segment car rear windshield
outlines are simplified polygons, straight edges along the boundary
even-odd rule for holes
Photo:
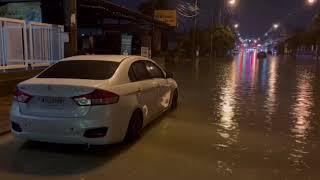
[[[80,79],[99,80],[103,80],[111,78],[115,72],[118,67],[120,63],[116,62],[106,61],[84,60],[74,60],[70,61],[63,61],[59,62],[43,72],[36,78],[47,78]]]

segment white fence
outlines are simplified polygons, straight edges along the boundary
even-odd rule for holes
[[[63,36],[64,30],[63,26],[41,23],[37,23],[33,22],[27,23],[22,20],[11,19],[5,18],[0,18],[0,70],[4,71],[8,69],[19,68],[30,68],[41,65],[48,65],[53,63],[64,57],[64,45]]]
[[[64,42],[62,40],[62,35],[64,30],[63,26],[55,25],[40,23],[35,23],[33,22],[28,25],[29,39],[30,60],[32,64],[50,64],[64,57],[64,45],[63,47]]]

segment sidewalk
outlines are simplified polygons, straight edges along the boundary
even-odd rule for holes
[[[12,98],[11,96],[7,96],[5,97],[0,97],[0,134],[2,134],[8,132],[10,129],[10,124],[9,115],[11,106]]]

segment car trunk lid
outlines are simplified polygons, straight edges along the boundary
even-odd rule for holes
[[[90,106],[78,106],[71,97],[74,97],[93,92],[96,88],[102,88],[106,86],[108,81],[106,80],[91,80],[69,79],[47,79],[33,78],[18,85],[18,88],[22,91],[32,96],[32,97],[28,103],[19,103],[21,113],[25,115],[37,116],[46,117],[65,117],[67,118],[82,117],[88,114],[90,110]]]

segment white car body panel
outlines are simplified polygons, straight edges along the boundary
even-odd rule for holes
[[[100,56],[77,56],[64,59],[61,61],[80,60],[86,60],[105,61],[120,62],[119,66],[112,77],[107,80],[60,79],[38,78],[32,78],[21,83],[17,87],[24,92],[33,96],[31,100],[27,103],[23,103],[14,101],[12,106],[10,118],[12,122],[19,124],[22,128],[22,132],[18,132],[12,129],[12,132],[18,137],[29,140],[71,144],[110,144],[120,142],[124,139],[132,113],[139,108],[143,113],[144,119],[144,126],[151,122],[157,116],[169,108],[171,101],[173,91],[178,88],[177,83],[172,79],[155,78],[142,81],[131,82],[128,76],[128,72],[132,63],[141,60],[154,62],[144,57],[136,56],[128,56],[102,55]],[[118,103],[98,106],[78,106],[71,97],[92,93],[95,89],[99,89],[115,93],[120,96]],[[106,136],[99,138],[87,138],[82,135],[86,130],[100,127],[107,127],[108,129]],[[61,98],[62,103],[57,105],[46,105],[44,104],[47,97]]]

